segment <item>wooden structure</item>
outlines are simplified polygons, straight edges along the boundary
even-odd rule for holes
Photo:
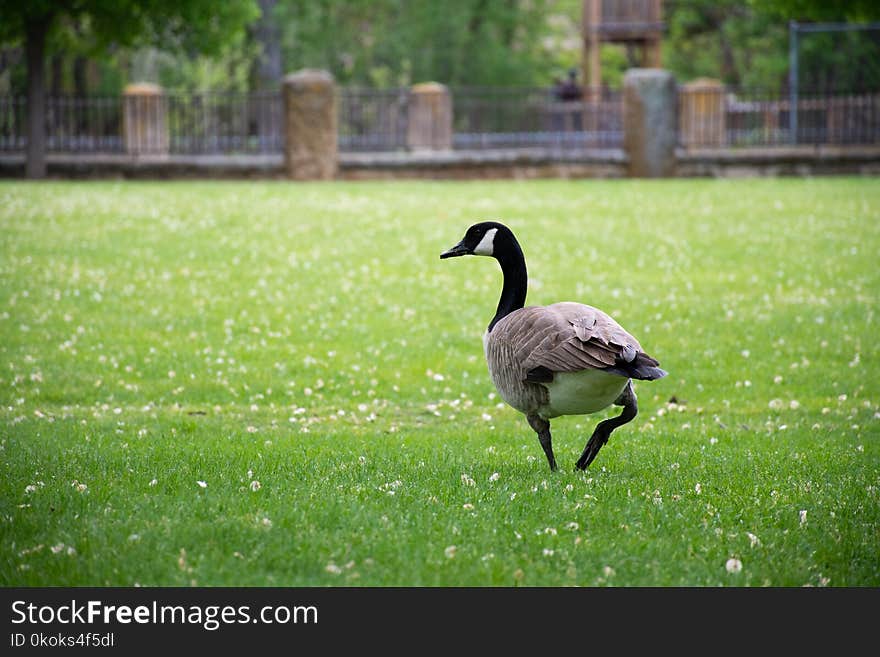
[[[453,145],[453,127],[452,99],[447,86],[434,82],[413,85],[410,90],[409,105],[409,118],[407,130],[407,145],[410,150],[451,150]]]
[[[661,68],[661,46],[664,24],[662,17],[662,0],[583,0],[582,27],[583,52],[582,57],[582,77],[584,88],[593,93],[601,87],[601,68],[600,49],[602,43],[623,43],[629,48],[638,49],[641,61],[637,66],[648,68]]]
[[[124,145],[125,152],[132,155],[168,156],[169,151],[169,135],[167,117],[167,104],[164,90],[157,85],[148,83],[129,84],[123,91],[123,113],[122,118]]]
[[[686,146],[698,144],[702,147],[722,147],[726,144],[727,120],[725,88],[721,81],[707,78],[698,78],[681,86],[679,93],[679,142]]]

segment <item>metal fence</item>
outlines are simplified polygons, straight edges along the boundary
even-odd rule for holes
[[[252,154],[281,153],[283,149],[282,112],[281,94],[277,92],[255,92],[249,94],[231,93],[167,94],[167,117],[169,144],[169,152],[173,154]]]
[[[123,151],[123,144],[121,126],[121,97],[78,97],[65,95],[48,97],[46,105],[46,144],[49,152],[94,152],[111,153]],[[27,103],[25,97],[0,96],[0,152],[21,151],[26,147]]]
[[[280,93],[241,94],[211,93],[167,93],[157,97],[90,97],[52,96],[47,99],[46,125],[47,151],[51,153],[119,153],[135,151],[141,153],[197,154],[282,153],[282,110]],[[26,98],[0,96],[0,152],[23,151],[26,145]],[[159,127],[143,128],[149,122]]]
[[[453,113],[453,141],[455,149],[476,149],[511,148],[537,146],[555,148],[621,148],[623,141],[622,116],[622,98],[619,92],[604,90],[587,90],[582,101],[558,101],[550,88],[459,88],[452,91]]]
[[[372,152],[406,150],[407,145],[409,93],[408,88],[378,89],[346,87],[341,89],[338,98],[338,139],[339,149],[344,152]]]
[[[792,131],[791,112],[793,106],[786,92],[771,92],[720,87],[715,88],[679,89],[679,144],[685,148],[723,148],[766,147],[800,145],[880,145],[880,93],[854,94],[831,94],[815,92],[800,92],[794,107],[797,114],[796,133]]]
[[[52,96],[46,101],[47,150],[51,153],[147,153],[232,155],[237,154],[282,154],[284,143],[282,93],[276,92],[240,94],[208,93],[167,93],[150,98]],[[787,93],[734,89],[717,85],[683,85],[679,91],[679,145],[687,149],[765,147],[796,145],[880,145],[880,92],[840,95],[800,92],[796,103],[797,134],[791,133],[791,102]],[[453,147],[458,150],[542,147],[554,149],[618,149],[623,147],[623,104],[621,92],[588,88],[582,101],[558,101],[550,88],[468,88],[452,89]],[[338,100],[339,149],[343,152],[407,151],[411,96],[409,88],[383,89],[341,88]],[[0,96],[0,152],[21,152],[25,150],[27,105],[24,97]],[[152,132],[138,128],[151,112],[153,125]]]

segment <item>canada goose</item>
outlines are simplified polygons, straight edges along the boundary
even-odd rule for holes
[[[575,467],[583,471],[589,466],[614,429],[631,421],[637,414],[637,399],[631,379],[654,380],[667,375],[655,359],[644,353],[638,341],[601,310],[580,303],[563,302],[545,306],[524,307],[527,291],[527,271],[522,250],[511,230],[503,224],[489,221],[472,225],[458,244],[441,254],[440,259],[468,255],[493,256],[500,264],[503,274],[503,286],[497,309],[484,337],[484,348],[490,376],[500,395],[510,406],[523,413],[538,437],[552,471],[557,467],[551,444],[550,418],[595,413],[613,404],[624,407],[621,414],[598,423]]]

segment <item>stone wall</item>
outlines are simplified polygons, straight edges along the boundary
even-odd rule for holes
[[[284,141],[283,154],[225,155],[169,155],[168,104],[162,88],[143,84],[127,87],[123,100],[123,154],[48,154],[47,159],[49,176],[161,178],[180,177],[284,178],[299,180],[426,178],[611,178],[628,177],[810,175],[838,173],[876,175],[880,172],[880,146],[779,146],[764,148],[723,148],[724,126],[712,119],[720,113],[722,86],[711,80],[684,86],[681,113],[696,132],[684,135],[678,122],[679,94],[671,73],[655,69],[631,69],[624,77],[624,150],[604,149],[594,151],[530,148],[464,151],[453,149],[452,99],[447,87],[433,82],[414,86],[410,92],[407,150],[399,152],[338,153],[338,101],[335,80],[325,71],[308,69],[287,76],[282,84]],[[24,175],[23,153],[0,153],[0,177]]]
[[[340,154],[336,178],[356,180],[439,179],[625,178],[628,174],[628,159],[622,151],[581,158],[560,158],[552,153],[480,152],[451,151],[445,154]],[[799,146],[779,148],[678,150],[675,177],[740,177],[838,175],[880,175],[880,147],[824,147]],[[132,157],[125,155],[84,155],[78,156],[50,154],[47,158],[49,176],[58,178],[215,179],[286,179],[288,175],[283,157],[279,155]],[[0,177],[22,177],[24,173],[24,154],[0,154]]]
[[[327,71],[307,69],[287,76],[283,82],[284,123],[285,135],[284,157],[288,177],[297,180],[329,180],[335,178],[338,170],[338,152],[337,103],[335,81]]]
[[[668,71],[656,69],[630,69],[624,76],[624,147],[629,159],[628,176],[633,177],[667,177],[675,175],[677,134],[677,91],[675,79]]]
[[[452,119],[453,115],[451,97],[448,88],[441,84],[431,82],[414,85],[410,90],[408,127],[407,134],[407,145],[410,150],[417,151],[427,150],[440,151],[452,149],[453,139]]]

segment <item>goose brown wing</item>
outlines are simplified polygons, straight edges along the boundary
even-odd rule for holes
[[[544,307],[527,307],[510,314],[493,328],[500,333],[493,339],[505,341],[514,354],[515,362],[522,363],[524,378],[535,381],[552,380],[552,372],[570,372],[591,369],[609,369],[621,364],[632,362],[641,351],[638,341],[605,313],[591,306],[570,302],[563,302]]]

